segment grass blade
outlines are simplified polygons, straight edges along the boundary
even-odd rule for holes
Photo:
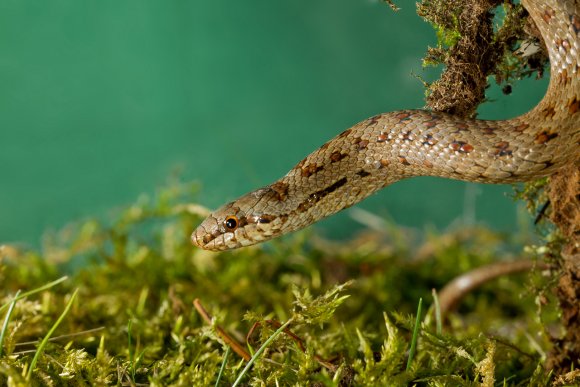
[[[23,293],[17,297],[15,297],[16,302],[17,301],[28,296],[48,289],[68,279],[68,276],[63,276],[63,277],[37,288]],[[1,312],[8,307],[9,307],[10,303],[0,306],[0,312]]]
[[[259,357],[273,340],[287,328],[293,320],[291,318],[284,324],[273,333],[262,345],[255,353],[238,376],[234,383],[231,387],[235,387],[239,385],[241,381],[244,376],[248,371],[253,364]]]
[[[222,362],[215,385],[215,387],[218,387],[220,381],[223,375],[227,361],[230,351],[230,347],[228,346],[226,346],[226,350],[223,361]]]
[[[3,324],[2,328],[0,332],[0,357],[2,356],[3,348],[3,342],[4,338],[10,318],[17,300],[20,293],[20,290],[18,290],[13,299],[10,303],[9,305],[10,305]]]
[[[419,301],[415,323],[413,331],[413,333],[409,355],[406,367],[406,370],[409,371],[415,352],[418,335],[419,334],[421,314],[422,312],[422,298],[420,298]]]
[[[432,289],[432,294],[434,302],[435,311],[434,311],[436,323],[436,330],[437,334],[441,335],[442,333],[442,319],[441,310],[440,306],[439,299],[436,289]]]
[[[134,354],[132,346],[132,319],[129,319],[127,326],[128,342],[128,347],[130,366],[130,371],[133,383],[135,380],[135,375]]]
[[[42,354],[50,338],[54,332],[63,320],[68,313],[75,299],[78,292],[78,287],[72,295],[70,299],[66,305],[64,310],[62,313],[53,325],[47,334],[43,339],[38,347],[34,356],[29,366],[27,377],[27,381],[30,381],[33,371],[39,358]]]

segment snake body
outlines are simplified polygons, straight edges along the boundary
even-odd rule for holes
[[[539,29],[549,51],[551,70],[550,83],[545,96],[535,108],[523,115],[512,119],[497,121],[468,119],[446,114],[422,110],[406,110],[376,115],[351,127],[323,145],[300,162],[282,178],[272,184],[249,193],[215,211],[197,227],[191,237],[193,245],[210,250],[225,250],[255,244],[303,228],[362,200],[378,190],[401,179],[417,176],[436,176],[473,182],[492,183],[510,183],[528,181],[552,174],[564,165],[579,159],[580,129],[580,0],[524,0],[523,3]]]

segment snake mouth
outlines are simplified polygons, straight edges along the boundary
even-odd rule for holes
[[[200,226],[192,233],[191,238],[191,243],[195,246],[204,249],[206,244],[204,241],[204,236],[206,233],[202,226]]]

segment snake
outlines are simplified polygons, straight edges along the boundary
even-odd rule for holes
[[[525,114],[506,120],[482,120],[426,110],[404,110],[379,114],[358,123],[339,134],[302,160],[283,177],[271,184],[248,193],[210,213],[191,234],[191,241],[194,246],[213,251],[222,251],[256,244],[303,228],[357,203],[381,189],[400,180],[420,176],[434,176],[472,182],[503,184],[532,181],[553,174],[566,165],[579,160],[580,130],[580,0],[522,0],[523,5],[538,28],[547,48],[550,61],[550,81],[545,95],[535,107]]]

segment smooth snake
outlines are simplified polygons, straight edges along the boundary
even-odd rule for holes
[[[191,235],[193,245],[209,250],[226,250],[254,244],[303,228],[360,201],[382,188],[402,179],[417,176],[436,176],[473,182],[490,183],[510,183],[530,181],[552,174],[563,166],[579,159],[580,129],[580,0],[522,0],[523,4],[537,25],[548,49],[550,60],[550,81],[547,92],[541,102],[529,112],[512,119],[495,121],[462,118],[447,114],[423,110],[405,110],[376,115],[353,126],[332,139],[301,161],[283,177],[272,184],[249,193],[211,213]]]

